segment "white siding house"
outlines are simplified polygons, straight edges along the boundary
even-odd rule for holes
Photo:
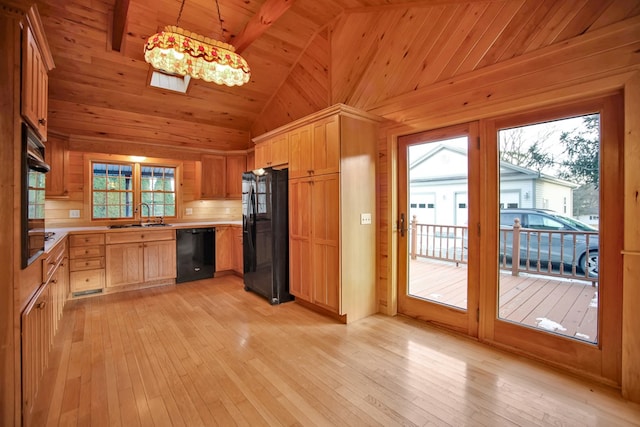
[[[418,223],[445,225],[467,225],[467,194],[467,176],[468,160],[466,152],[461,149],[440,144],[410,163],[410,217],[416,216]],[[500,200],[501,208],[541,208],[550,209],[571,216],[573,209],[572,191],[579,185],[502,161],[500,161]]]

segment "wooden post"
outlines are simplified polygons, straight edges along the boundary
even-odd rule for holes
[[[412,215],[411,230],[411,259],[416,259],[417,257],[417,242],[418,238],[417,233],[417,219],[416,215]]]
[[[513,234],[512,257],[512,276],[519,276],[520,252],[520,232],[521,226],[519,217],[514,219]]]

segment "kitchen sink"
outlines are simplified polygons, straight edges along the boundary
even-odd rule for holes
[[[109,229],[132,228],[136,228],[157,227],[163,227],[172,226],[172,224],[162,223],[132,223],[130,224],[113,224],[108,226]]]

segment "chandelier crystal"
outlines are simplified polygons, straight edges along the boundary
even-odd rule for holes
[[[148,38],[144,48],[144,59],[156,69],[167,74],[189,76],[222,85],[230,86],[239,86],[248,82],[251,75],[249,67],[244,58],[235,53],[235,49],[232,45],[193,33],[176,26],[167,26],[164,30]]]

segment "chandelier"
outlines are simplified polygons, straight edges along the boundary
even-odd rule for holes
[[[186,76],[226,86],[240,86],[248,82],[251,76],[249,66],[243,57],[236,53],[232,45],[187,31],[178,26],[185,0],[183,0],[177,20],[176,26],[166,26],[164,30],[148,38],[144,48],[145,61],[152,65],[156,69],[167,74]],[[218,1],[216,0],[221,30],[222,26]]]

